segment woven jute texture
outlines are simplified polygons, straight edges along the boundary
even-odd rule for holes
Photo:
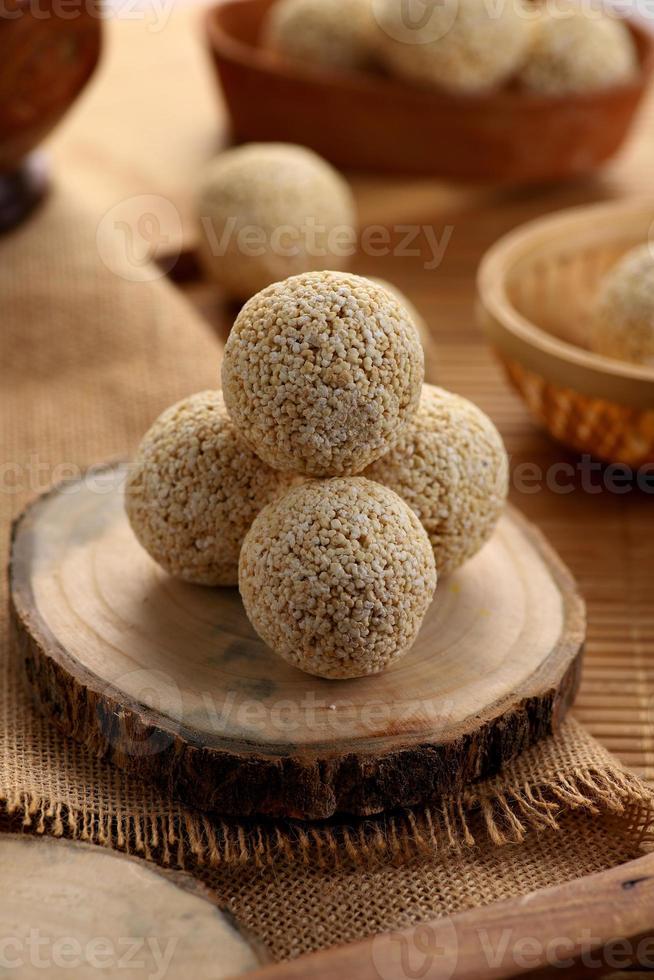
[[[9,644],[3,592],[0,646],[0,822],[4,828],[69,836],[136,853],[165,864],[190,869],[208,881],[235,912],[281,958],[440,914],[448,914],[613,866],[636,856],[647,840],[652,819],[651,793],[572,721],[557,736],[531,750],[500,776],[432,807],[348,825],[244,824],[206,818],[118,771],[62,735],[32,707],[22,685],[21,666]],[[0,241],[0,307],[3,319],[0,346],[0,516],[4,565],[11,520],[32,496],[94,464],[128,456],[156,414],[186,393],[216,385],[221,349],[204,324],[165,280],[152,278],[152,267],[129,264],[117,238],[113,252],[104,240],[101,261],[96,244],[97,217],[61,188],[25,226]]]

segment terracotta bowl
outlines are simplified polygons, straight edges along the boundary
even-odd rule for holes
[[[80,0],[77,6],[63,8],[54,0],[34,4],[29,0],[7,0],[5,13],[0,19],[0,48],[4,55],[0,67],[0,231],[15,224],[42,192],[43,178],[40,168],[33,165],[30,155],[62,117],[90,77],[99,58],[101,43],[101,25],[99,9],[87,0]]]
[[[561,443],[604,460],[637,466],[654,461],[654,368],[634,365],[594,354],[585,348],[594,300],[602,277],[628,249],[651,240],[654,227],[654,200],[647,202],[623,202],[572,209],[531,222],[500,240],[483,259],[478,278],[480,319],[510,378],[539,422]]]
[[[630,26],[638,47],[641,69],[635,81],[588,94],[549,97],[507,90],[484,96],[458,96],[434,92],[370,73],[334,72],[288,62],[261,48],[258,43],[265,15],[275,0],[225,0],[208,11],[206,23],[211,51],[225,97],[236,141],[290,141],[309,146],[340,167],[376,172],[430,175],[445,178],[527,183],[568,178],[593,171],[614,154],[623,143],[654,66],[654,38],[640,27]]]

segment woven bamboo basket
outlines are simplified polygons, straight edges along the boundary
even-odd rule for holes
[[[654,238],[654,200],[613,203],[573,209],[530,222],[501,239],[483,258],[478,277],[480,320],[509,377],[537,420],[562,444],[605,461],[624,463],[634,467],[654,462],[654,369],[598,356],[587,349],[588,328],[599,283],[610,267],[629,249]]]

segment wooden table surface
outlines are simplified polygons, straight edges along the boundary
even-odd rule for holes
[[[431,226],[439,239],[447,227],[452,234],[442,262],[437,269],[424,268],[432,256],[423,233],[419,238],[422,255],[355,256],[354,272],[388,278],[408,294],[429,324],[438,351],[434,368],[441,384],[474,400],[496,421],[506,441],[514,472],[523,463],[537,464],[543,474],[542,486],[528,493],[513,483],[512,502],[543,529],[578,578],[588,603],[589,633],[585,674],[575,713],[601,741],[648,781],[654,781],[654,495],[632,488],[622,494],[583,491],[580,479],[560,493],[551,484],[557,462],[577,464],[575,455],[559,447],[535,427],[523,405],[509,387],[474,321],[475,272],[483,252],[501,235],[530,218],[568,206],[649,192],[654,164],[654,95],[645,106],[631,141],[619,159],[598,178],[563,186],[521,190],[450,186],[433,180],[382,179],[350,174],[358,202],[362,227],[381,224],[399,241],[396,225]],[[148,194],[154,209],[172,202],[180,217],[169,238],[168,248],[191,248],[195,233],[189,205],[197,169],[228,139],[228,127],[204,49],[201,9],[185,7],[174,10],[163,27],[151,10],[140,20],[108,20],[105,60],[92,85],[50,143],[57,170],[73,175],[81,194],[93,199],[100,215],[117,204]],[[192,278],[180,285],[224,337],[234,316],[211,285]],[[593,474],[594,485],[601,485],[601,472]]]

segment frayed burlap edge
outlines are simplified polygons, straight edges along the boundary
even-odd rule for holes
[[[615,765],[581,767],[538,784],[527,782],[509,787],[486,785],[468,791],[458,800],[355,822],[311,825],[296,822],[247,824],[215,819],[182,808],[158,815],[109,815],[92,810],[77,810],[23,793],[14,798],[0,798],[0,813],[9,824],[36,833],[77,839],[144,856],[166,866],[183,867],[254,863],[258,867],[268,867],[281,858],[319,867],[364,866],[385,862],[407,861],[478,846],[489,841],[496,846],[520,843],[531,833],[558,829],[561,813],[578,810],[619,820],[619,833],[643,847],[654,838],[654,794],[633,775]]]

